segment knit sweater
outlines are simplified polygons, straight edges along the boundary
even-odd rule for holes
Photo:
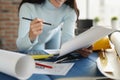
[[[55,7],[51,2],[50,4],[49,0],[46,0],[45,3],[39,4],[26,3],[22,4],[21,9],[20,7],[19,18],[19,24],[18,37],[16,43],[19,50],[28,50],[30,49],[37,44],[42,45],[40,44],[44,44],[50,40],[56,32],[60,31],[62,27],[61,45],[62,44],[67,41],[74,37],[75,23],[75,22],[77,18],[76,14],[74,9],[70,8],[68,5],[64,4],[60,7],[59,8]],[[30,25],[30,21],[22,19],[22,17],[26,17],[31,19],[38,18],[43,19],[43,21],[47,22],[52,24],[52,26],[43,24],[43,30],[42,34],[41,34],[38,36],[37,37],[34,41],[35,42],[31,42],[29,36]]]

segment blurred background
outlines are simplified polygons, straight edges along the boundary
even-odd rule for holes
[[[98,25],[105,25],[112,26],[111,21],[111,20],[113,17],[117,18],[117,24],[118,22],[117,26],[119,26],[120,22],[119,24],[120,14],[120,1],[118,0],[76,0],[78,5],[78,7],[80,11],[79,21],[80,20],[89,20],[93,22],[95,19],[98,23],[99,21]],[[0,0],[0,47],[1,49],[12,50],[17,50],[16,45],[16,41],[18,29],[18,24],[19,26],[18,19],[18,6],[21,0]],[[90,23],[89,25],[91,26],[94,25]],[[81,32],[76,33],[78,34]]]
[[[79,19],[95,19],[96,17],[99,18],[100,22],[99,24],[108,25],[110,26],[111,24],[111,18],[116,17],[119,19],[120,17],[120,0],[76,0],[78,4],[78,7],[80,11],[80,15]]]
[[[17,30],[18,30],[18,10],[17,9],[19,4],[21,0],[0,0],[0,47],[1,49],[12,50],[16,50],[17,49],[16,46]]]

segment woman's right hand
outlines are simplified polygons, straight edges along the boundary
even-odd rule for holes
[[[30,26],[29,37],[31,41],[34,41],[36,37],[42,33],[43,29],[43,20],[41,19],[35,18],[32,22],[31,20]]]

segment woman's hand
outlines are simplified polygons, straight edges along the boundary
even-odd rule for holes
[[[88,57],[93,51],[92,52],[93,46],[89,46],[91,47],[79,49],[74,52],[80,53],[83,57]]]
[[[30,23],[30,27],[29,36],[31,41],[35,40],[35,39],[38,35],[42,33],[43,29],[43,20],[37,18],[35,19]]]

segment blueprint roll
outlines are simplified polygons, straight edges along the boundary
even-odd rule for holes
[[[11,76],[15,77],[20,80],[27,80],[33,73],[35,68],[35,64],[33,58],[24,54],[22,54],[10,51],[2,50],[0,50],[0,72],[7,74]]]
[[[115,32],[110,35],[110,39],[113,44],[115,49],[119,56],[120,56],[120,32]]]

